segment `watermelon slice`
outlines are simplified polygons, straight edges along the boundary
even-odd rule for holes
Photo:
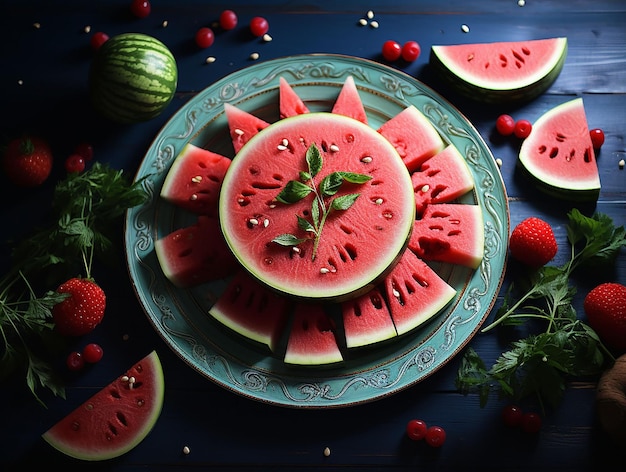
[[[416,210],[418,215],[421,215],[429,203],[442,203],[449,202],[465,194],[474,188],[474,181],[469,168],[465,160],[454,145],[450,144],[445,149],[423,163],[420,168],[411,174],[412,181],[415,193]]]
[[[367,125],[368,121],[364,107],[357,90],[356,85],[352,76],[348,76],[343,85],[332,109],[332,113],[347,116],[355,119]]]
[[[437,131],[425,116],[414,106],[410,105],[382,125],[378,130],[397,150],[409,172],[415,171],[427,160],[444,149],[444,143]]]
[[[269,126],[269,123],[229,103],[224,103],[224,108],[228,123],[231,138],[235,152],[238,153],[245,143],[246,143],[261,130]]]
[[[265,345],[273,352],[275,350],[286,324],[289,304],[287,299],[261,285],[245,271],[239,271],[231,281],[221,296],[209,311],[212,316],[226,326],[247,338]]]
[[[127,370],[125,374],[120,376],[46,431],[41,437],[55,448],[70,457],[88,461],[95,461],[111,459],[126,453],[136,446],[149,434],[161,414],[164,397],[164,378],[161,363],[155,350]]]
[[[182,288],[194,286],[207,282],[224,278],[234,273],[238,265],[225,243],[217,219],[209,216],[202,215],[197,218],[197,222],[193,225],[176,230],[166,236],[155,241],[155,250],[161,268],[165,276],[175,285]]]
[[[524,41],[481,43],[453,45],[438,45],[431,47],[430,64],[442,79],[452,88],[468,98],[482,102],[498,104],[505,102],[513,102],[525,100],[531,100],[547,90],[560,74],[567,54],[567,37]]]
[[[229,158],[188,143],[181,151],[172,164],[164,181],[160,194],[163,199],[173,204],[197,214],[208,215],[216,215],[218,206],[219,192],[223,178],[231,162]]]
[[[419,257],[428,261],[438,261],[461,265],[476,269],[481,263],[484,252],[484,234],[482,212],[478,205],[446,203],[442,204],[432,204],[427,207],[421,219],[415,221],[408,247]]]
[[[398,336],[388,308],[383,296],[377,287],[369,292],[361,296],[349,301],[344,302],[341,304],[346,343],[347,348],[352,348],[365,346],[384,341]]]
[[[334,322],[325,311],[322,304],[307,304],[300,303],[296,304],[284,358],[284,362],[288,364],[305,365],[319,365],[335,363],[343,361],[343,357],[338,346],[335,332],[336,328]]]
[[[393,146],[372,128],[352,118],[324,112],[317,112],[293,116],[279,121],[255,136],[235,157],[225,176],[219,203],[220,222],[227,243],[241,264],[266,285],[290,297],[312,301],[340,301],[369,291],[384,275],[395,262],[404,249],[415,218],[415,204],[410,176]],[[344,182],[333,195],[326,198],[326,206],[334,199],[356,194],[357,198],[347,210],[334,210],[326,220],[313,258],[315,244],[309,231],[302,227],[302,219],[312,224],[312,207],[319,204],[312,191],[293,203],[281,203],[275,199],[290,181],[300,181],[301,172],[307,169],[306,153],[316,142],[322,159],[321,171],[315,177],[316,187],[328,176],[341,172],[372,176],[371,180],[360,185]],[[297,243],[293,245],[281,245],[274,240],[284,235],[293,235]]]
[[[393,270],[386,278],[383,284],[391,315],[398,335],[404,334],[427,322],[448,304],[456,294],[456,290],[439,277],[424,261],[420,259],[411,251],[405,251],[403,256]]]
[[[578,98],[557,106],[543,114],[533,125],[531,134],[522,144],[519,154],[519,162],[538,185],[539,189],[551,195],[568,200],[583,201],[594,201],[598,198],[601,186],[595,155],[590,135],[582,98]]]
[[[281,119],[300,114],[309,113],[309,110],[302,100],[295,92],[287,81],[281,76],[279,80],[279,113]]]

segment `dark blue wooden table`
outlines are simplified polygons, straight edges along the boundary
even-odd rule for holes
[[[602,190],[596,206],[584,210],[604,212],[619,225],[626,223],[626,170],[619,169],[619,161],[626,158],[626,5],[621,1],[528,1],[521,7],[516,0],[357,2],[290,2],[275,0],[252,2],[153,1],[150,17],[136,20],[127,13],[130,0],[2,1],[0,8],[1,73],[0,132],[5,140],[28,130],[48,138],[57,158],[51,181],[32,191],[19,191],[2,181],[2,263],[7,264],[9,241],[23,236],[46,219],[53,182],[64,174],[62,162],[78,142],[87,141],[94,145],[96,159],[133,175],[155,136],[170,117],[196,94],[216,80],[252,64],[250,53],[259,52],[259,61],[302,53],[337,53],[381,61],[380,48],[387,39],[419,41],[423,53],[415,63],[394,65],[442,94],[473,123],[502,164],[501,171],[509,198],[511,227],[532,214],[552,223],[559,243],[566,249],[566,214],[572,204],[536,196],[535,190],[516,175],[517,146],[494,135],[494,121],[502,112],[533,121],[550,108],[578,96],[583,98],[590,128],[603,128],[607,139],[598,156]],[[505,427],[499,417],[506,401],[493,398],[481,409],[476,395],[464,396],[456,390],[454,382],[460,355],[423,382],[385,399],[358,406],[326,410],[303,410],[262,404],[226,391],[192,370],[174,354],[150,325],[131,287],[122,249],[113,263],[99,268],[99,280],[108,295],[107,316],[89,338],[103,346],[106,354],[100,363],[77,376],[67,376],[66,399],[40,392],[47,409],[36,403],[19,376],[1,380],[0,389],[0,469],[11,470],[18,465],[81,466],[44,443],[40,434],[151,350],[159,352],[166,378],[165,405],[155,428],[138,447],[116,460],[90,465],[89,470],[326,470],[586,470],[596,467],[625,470],[626,454],[603,433],[594,414],[595,379],[570,379],[561,406],[546,413],[540,433],[533,436]],[[550,89],[536,100],[517,106],[488,106],[464,100],[439,84],[427,66],[430,45],[534,39],[567,36],[570,48],[562,73]],[[112,35],[130,31],[144,32],[165,41],[177,58],[180,76],[176,98],[162,115],[146,123],[118,126],[98,117],[88,104],[86,79],[91,55],[86,27]],[[240,30],[218,35],[212,48],[200,51],[192,40],[197,28],[211,24],[226,7],[239,14]],[[445,427],[448,441],[439,450],[408,441],[403,430],[412,417]],[[577,311],[582,314],[582,299],[591,287],[605,280],[626,283],[626,255],[620,254],[613,272],[578,278]],[[495,333],[477,334],[469,344],[489,363],[507,348]],[[269,19],[272,42],[263,43],[240,33],[245,24],[257,14]],[[358,26],[370,9],[379,27]],[[566,262],[568,250],[560,250],[554,264]],[[218,58],[213,64],[204,62],[208,55]]]

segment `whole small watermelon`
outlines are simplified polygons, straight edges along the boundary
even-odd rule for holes
[[[98,50],[92,62],[89,74],[89,85],[91,100],[95,109],[107,118],[120,123],[135,123],[149,120],[159,115],[169,105],[176,91],[178,76],[176,60],[170,50],[159,40],[148,35],[137,33],[123,33],[109,39]]]

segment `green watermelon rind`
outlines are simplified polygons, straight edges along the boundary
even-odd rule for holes
[[[105,450],[101,448],[97,451],[90,451],[84,448],[78,448],[62,437],[62,423],[67,417],[62,419],[43,434],[42,438],[54,448],[68,456],[85,461],[103,461],[118,457],[128,452],[141,443],[152,430],[160,415],[163,407],[165,386],[162,364],[156,351],[153,351],[131,367],[127,372],[133,370],[137,365],[148,366],[153,373],[153,388],[151,392],[154,400],[150,414],[146,419],[142,428],[138,429],[134,436],[124,443],[115,448]],[[83,403],[67,416],[72,415],[80,410],[99,395],[107,392],[111,385],[123,381],[120,376]],[[91,423],[90,434],[95,425]],[[108,428],[107,424],[103,424],[103,428]],[[142,387],[147,385],[144,381]]]
[[[441,57],[447,46],[431,46],[429,63],[437,76],[449,87],[464,97],[489,104],[518,103],[531,100],[546,92],[559,76],[566,61],[568,46],[566,37],[553,38],[561,48],[557,48],[558,58],[553,64],[548,64],[538,73],[524,83],[520,82],[517,87],[507,88],[494,82],[490,84],[486,81],[481,84],[468,77],[455,69],[455,65],[450,61]]]
[[[601,187],[598,173],[595,180],[580,184],[575,181],[561,178],[545,172],[545,168],[533,162],[529,148],[534,145],[537,136],[543,134],[542,130],[546,122],[558,115],[564,113],[573,108],[583,107],[582,98],[577,98],[556,106],[539,117],[533,125],[533,129],[530,136],[524,140],[519,152],[517,166],[528,179],[532,181],[538,190],[547,195],[563,200],[569,200],[577,202],[592,202],[598,199]],[[593,146],[587,133],[585,137],[589,139],[587,148],[593,153]]]

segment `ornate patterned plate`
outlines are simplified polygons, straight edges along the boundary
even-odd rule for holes
[[[125,239],[128,267],[138,298],[153,326],[175,353],[195,370],[225,388],[255,400],[289,407],[312,408],[344,407],[383,398],[417,383],[436,372],[466,345],[482,324],[494,304],[505,271],[509,222],[508,204],[502,179],[492,154],[476,130],[455,108],[429,88],[402,72],[372,61],[337,55],[303,55],[270,60],[236,72],[212,84],[179,110],[162,129],[148,150],[137,174],[151,197],[146,203],[130,210],[126,218]],[[371,126],[377,128],[410,104],[415,105],[433,124],[447,143],[453,143],[467,160],[476,182],[475,191],[465,196],[466,202],[480,205],[484,214],[485,254],[481,266],[476,270],[441,264],[433,268],[459,292],[454,301],[428,324],[414,332],[378,346],[349,353],[339,366],[301,367],[290,366],[221,326],[207,312],[227,284],[225,280],[185,290],[175,288],[162,274],[154,250],[154,241],[180,227],[193,224],[194,218],[160,199],[159,192],[170,165],[186,143],[190,142],[227,156],[234,156],[222,104],[229,102],[269,122],[278,120],[278,78],[283,75],[312,111],[330,111],[344,81],[350,75],[354,77]]]

